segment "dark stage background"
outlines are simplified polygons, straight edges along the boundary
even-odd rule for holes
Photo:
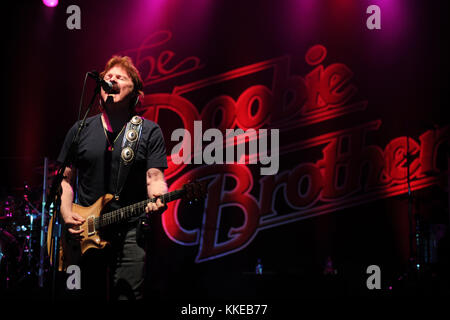
[[[13,2],[3,12],[3,104],[1,110],[3,145],[0,154],[0,190],[3,209],[8,196],[21,199],[25,182],[31,187],[30,198],[40,207],[43,158],[55,161],[67,131],[76,120],[85,72],[92,70],[102,70],[106,61],[114,54],[130,55],[142,73],[145,95],[140,111],[145,117],[157,121],[162,127],[169,153],[174,144],[170,139],[172,130],[183,126],[183,121],[202,120],[204,128],[217,126],[223,120],[225,99],[232,104],[227,110],[239,119],[222,128],[280,129],[280,160],[278,174],[264,177],[258,164],[173,167],[166,175],[170,186],[182,182],[186,173],[209,182],[208,199],[189,207],[183,202],[177,209],[172,203],[166,218],[153,217],[149,254],[147,294],[166,298],[296,298],[301,296],[448,293],[448,232],[449,210],[447,170],[448,132],[447,99],[448,87],[447,10],[442,1],[393,0],[267,1],[165,1],[161,0],[105,1],[61,1],[56,8],[50,8],[37,1]],[[416,252],[411,274],[406,166],[403,158],[406,136],[411,137],[413,197],[412,212],[421,222],[421,245]],[[381,290],[369,290],[366,285],[369,265],[378,265],[381,271]],[[378,5],[381,11],[381,30],[366,27],[368,5]],[[20,297],[24,291],[32,298],[36,281],[32,276],[23,281],[14,281],[12,290]],[[71,14],[65,11],[71,5],[78,5],[81,11],[81,29],[70,30],[66,24]],[[214,103],[221,110],[214,121],[206,122],[208,103]],[[88,79],[84,108],[92,93],[94,84]],[[263,262],[263,275],[254,275],[257,259]],[[323,275],[329,258],[333,265],[332,275]],[[247,184],[249,188],[236,192],[236,187]],[[179,226],[173,221],[178,212]],[[303,168],[307,179],[300,179]]]

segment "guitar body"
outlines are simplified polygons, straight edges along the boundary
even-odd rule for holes
[[[82,240],[73,239],[64,226],[63,221],[61,224],[62,229],[61,233],[59,253],[59,271],[65,270],[70,265],[77,265],[85,252],[91,249],[102,249],[110,243],[101,238],[100,228],[125,221],[132,217],[137,217],[145,213],[145,209],[149,202],[154,203],[159,197],[164,204],[178,199],[195,200],[202,197],[206,194],[206,189],[205,182],[186,183],[182,189],[176,190],[151,199],[144,200],[140,202],[106,213],[103,212],[104,208],[114,197],[110,194],[106,194],[101,197],[92,205],[88,207],[83,207],[76,204],[72,204],[72,210],[84,218],[85,222],[79,227],[83,230],[81,234]],[[49,223],[47,238],[47,247],[50,261],[53,265],[53,243],[52,230],[54,216]]]
[[[63,221],[60,241],[59,258],[59,271],[65,270],[70,264],[78,264],[81,257],[88,249],[104,249],[109,243],[101,238],[98,230],[95,229],[94,224],[95,218],[99,218],[106,204],[114,197],[110,194],[106,194],[101,197],[92,205],[88,207],[84,207],[76,204],[72,204],[72,210],[81,216],[86,220],[80,227],[83,231],[81,234],[83,239],[79,241],[71,238],[69,233],[64,226]],[[52,229],[54,216],[52,216],[49,225],[47,237],[47,247],[50,258],[50,261],[53,265],[53,248]]]

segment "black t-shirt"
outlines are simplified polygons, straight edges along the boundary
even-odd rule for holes
[[[121,147],[125,130],[120,133],[115,142],[113,151],[108,151],[108,142],[105,135],[100,114],[86,119],[86,126],[81,132],[77,153],[77,157],[73,165],[78,170],[78,203],[83,206],[90,206],[100,197],[107,193],[115,194],[120,162]],[[141,135],[135,158],[124,185],[118,202],[113,201],[108,208],[112,210],[147,199],[146,173],[149,168],[159,168],[163,170],[167,168],[166,151],[164,140],[160,127],[155,123],[147,119],[143,119]],[[57,160],[62,164],[73,139],[78,129],[79,121],[72,126],[67,134],[61,151]],[[111,137],[108,138],[112,142]]]

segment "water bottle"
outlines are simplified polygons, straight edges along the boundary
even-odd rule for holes
[[[256,269],[256,273],[257,275],[261,275],[263,272],[263,266],[261,261],[262,260],[258,258],[257,261]]]

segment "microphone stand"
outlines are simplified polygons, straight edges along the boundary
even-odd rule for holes
[[[406,137],[406,152],[407,176],[408,199],[408,208],[409,234],[409,255],[410,253],[409,260],[409,266],[410,270],[415,270],[416,266],[416,255],[414,251],[414,247],[413,245],[415,236],[413,230],[413,223],[412,200],[412,196],[410,176],[410,165],[411,157],[409,153],[409,134]]]
[[[45,246],[45,236],[46,216],[46,212],[45,207],[46,209],[47,183],[48,159],[46,156],[44,159],[43,186],[42,207],[41,215],[40,242],[39,268],[38,271],[38,284],[41,289],[44,285],[44,268]]]
[[[407,175],[408,199],[408,210],[409,232],[409,248],[410,252],[409,261],[409,269],[410,277],[414,277],[418,281],[422,270],[424,266],[422,256],[423,252],[422,251],[423,242],[421,228],[422,228],[420,218],[417,213],[413,213],[413,202],[414,198],[412,194],[411,181],[410,167],[413,159],[413,157],[410,153],[409,135],[406,136],[406,149]]]
[[[60,167],[56,176],[52,184],[48,199],[46,210],[49,211],[52,202],[54,205],[54,217],[52,227],[52,241],[53,245],[52,249],[53,263],[52,284],[51,289],[52,300],[54,301],[56,296],[56,292],[57,272],[59,268],[59,253],[61,232],[60,211],[62,190],[61,183],[64,177],[64,173],[66,168],[76,161],[76,151],[78,146],[80,134],[86,123],[86,119],[91,109],[96,97],[100,91],[100,85],[98,81],[95,90],[83,119],[80,123],[64,161]]]

